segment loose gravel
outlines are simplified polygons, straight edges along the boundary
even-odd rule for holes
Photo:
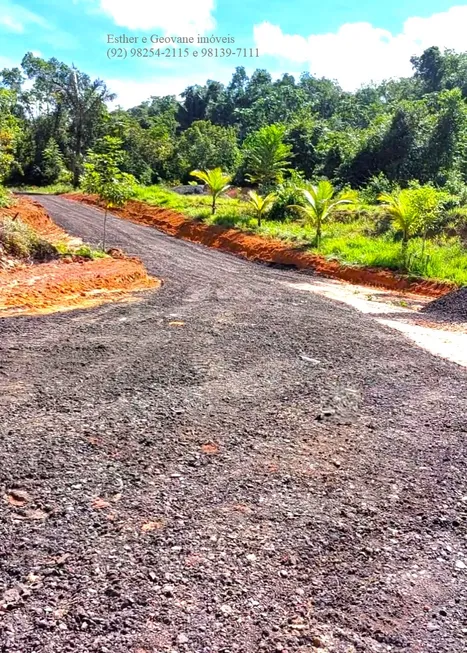
[[[426,353],[349,306],[284,285],[302,277],[294,272],[272,270],[111,217],[108,222],[109,243],[141,257],[151,273],[165,281],[160,291],[144,293],[138,303],[105,305],[94,310],[0,321],[0,650],[4,653],[143,653],[374,652],[459,653],[466,650],[467,598],[466,376],[464,369]],[[102,213],[56,197],[39,199],[62,228],[93,243],[101,238]]]
[[[423,312],[439,315],[447,320],[452,320],[464,322],[467,322],[467,286],[465,286],[456,291],[452,292],[433,301],[423,308]]]

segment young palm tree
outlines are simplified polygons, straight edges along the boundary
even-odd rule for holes
[[[379,201],[383,203],[391,217],[393,225],[398,231],[402,232],[402,249],[404,264],[407,262],[407,252],[409,240],[418,226],[419,214],[414,204],[410,190],[405,189],[401,191],[396,191],[392,193],[383,193],[378,197]]]
[[[289,162],[291,156],[292,150],[291,146],[283,142],[286,130],[285,126],[280,124],[271,124],[260,129],[249,136],[245,141],[243,146],[245,157],[248,180],[261,186],[266,186],[280,182],[285,171],[290,167]]]
[[[353,204],[355,200],[348,193],[339,197],[335,197],[335,190],[330,181],[322,180],[317,185],[313,185],[309,189],[301,189],[306,203],[306,206],[294,205],[290,205],[289,208],[293,208],[300,212],[304,217],[306,223],[316,228],[316,247],[319,247],[322,234],[322,226],[325,221],[330,218],[338,207],[345,204]]]
[[[216,209],[216,201],[219,196],[229,188],[232,177],[225,173],[223,173],[220,167],[210,170],[195,170],[190,173],[193,176],[206,184],[212,197],[212,213],[214,216]]]
[[[263,217],[268,211],[273,203],[275,199],[275,195],[271,193],[263,197],[254,191],[250,191],[249,194],[250,199],[248,201],[254,212],[258,222],[258,226],[261,226],[261,221]]]

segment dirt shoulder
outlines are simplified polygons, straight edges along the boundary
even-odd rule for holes
[[[77,255],[56,256],[45,262],[39,262],[28,257],[8,254],[4,248],[0,254],[0,317],[18,314],[29,314],[60,311],[93,306],[108,301],[129,299],[132,292],[158,287],[161,283],[148,275],[140,259],[127,257],[118,251],[104,258],[90,259]],[[7,219],[20,221],[29,227],[46,243],[68,247],[72,253],[74,248],[82,245],[82,240],[72,237],[55,224],[43,208],[35,202],[24,198],[18,198],[12,207],[0,210],[0,221]]]
[[[115,215],[142,224],[152,226],[172,236],[198,243],[254,261],[296,268],[302,270],[309,269],[322,276],[344,280],[352,283],[409,292],[432,297],[437,297],[452,291],[456,288],[455,284],[399,275],[389,270],[344,265],[288,245],[280,240],[268,239],[246,233],[239,230],[210,225],[188,218],[182,214],[164,208],[156,207],[140,201],[130,201],[124,208],[112,210]],[[77,193],[63,195],[68,199],[99,207],[99,203],[95,197]]]

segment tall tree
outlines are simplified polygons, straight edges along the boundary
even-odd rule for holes
[[[214,125],[207,121],[196,121],[180,136],[177,146],[177,154],[178,164],[181,176],[186,178],[190,170],[197,167],[204,169],[222,168],[228,172],[235,172],[240,160],[240,151],[237,144],[237,139],[235,131],[232,127],[225,127]]]
[[[244,146],[245,165],[247,173],[247,179],[252,182],[265,186],[280,182],[283,177],[284,172],[290,167],[290,160],[292,147],[284,142],[286,129],[284,125],[278,124],[273,124],[262,128],[246,139]]]
[[[68,144],[69,160],[73,175],[73,186],[78,187],[85,152],[93,143],[99,135],[104,118],[107,113],[106,103],[115,99],[115,95],[108,90],[106,84],[100,79],[93,80],[73,66],[69,67],[54,58],[46,61],[29,53],[23,58],[22,67],[29,79],[34,80],[34,85],[46,103],[52,106],[57,119],[64,110],[67,114],[69,140]]]

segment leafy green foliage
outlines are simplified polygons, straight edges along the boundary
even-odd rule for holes
[[[230,173],[234,173],[240,163],[240,151],[238,147],[236,134],[234,128],[217,126],[207,121],[197,121],[184,131],[179,140],[177,146],[178,165],[181,178],[186,178],[190,171],[196,168],[206,170],[220,168]]]
[[[14,114],[16,94],[12,91],[0,88],[0,183],[5,180],[14,165],[15,159],[16,146],[20,136],[20,124],[17,118]]]
[[[245,158],[245,166],[247,173],[247,179],[251,182],[266,186],[280,182],[282,180],[284,172],[289,168],[289,164],[292,147],[284,142],[285,132],[285,126],[280,124],[273,124],[261,128],[246,139],[243,150]]]
[[[52,185],[56,183],[71,183],[72,179],[72,175],[71,172],[67,171],[62,154],[56,141],[52,137],[48,142],[42,154],[43,164],[42,171],[43,181],[48,185]]]
[[[106,222],[108,210],[114,207],[121,207],[134,195],[136,180],[132,175],[121,171],[119,167],[123,159],[123,153],[121,149],[121,141],[117,138],[108,136],[99,141],[96,151],[88,153],[87,161],[84,166],[85,172],[81,179],[81,184],[84,191],[98,196],[103,202],[105,206],[103,242],[103,249],[105,249],[106,233]]]
[[[77,256],[90,259],[92,260],[104,258],[107,256],[102,250],[95,249],[88,245],[84,244],[74,249],[70,252],[73,256]]]
[[[230,188],[231,176],[222,172],[221,168],[216,168],[212,170],[193,170],[190,174],[201,181],[205,183],[209,190],[209,192],[212,198],[212,214],[214,215],[216,211],[216,202],[218,197],[223,193]]]
[[[406,246],[409,238],[417,234],[425,233],[429,227],[437,218],[440,210],[441,196],[439,192],[434,188],[430,186],[422,186],[422,187],[406,189],[390,193],[382,193],[379,198],[392,218],[395,229],[401,232],[403,246]]]
[[[104,82],[98,79],[93,81],[84,73],[74,67],[70,67],[53,58],[47,61],[28,52],[23,59],[22,67],[28,79],[34,83],[33,92],[29,94],[26,101],[33,102],[41,108],[46,104],[55,119],[55,128],[58,132],[60,121],[65,121],[67,132],[67,147],[70,167],[73,173],[73,184],[77,188],[82,169],[84,153],[96,139],[107,111],[106,102],[113,100],[115,96],[109,92]]]
[[[260,196],[259,194],[254,191],[249,191],[249,198],[248,202],[257,220],[259,226],[261,226],[262,219],[267,213],[270,209],[275,199],[275,195],[272,192],[264,196]]]
[[[380,172],[379,174],[371,177],[365,187],[361,189],[360,194],[362,201],[371,204],[376,204],[379,196],[384,193],[390,194],[397,189],[397,185],[386,177],[384,173]]]
[[[84,73],[55,59],[45,60],[30,53],[24,57],[20,67],[0,71],[0,173],[8,183],[16,185],[47,185],[56,181],[68,182],[70,173],[75,187],[83,170],[84,154],[106,135],[121,139],[124,154],[119,170],[132,174],[143,184],[187,181],[190,169],[213,169],[219,167],[232,174],[238,184],[248,180],[268,193],[274,185],[287,179],[292,169],[300,171],[309,179],[329,178],[338,188],[348,185],[360,189],[374,185],[374,179],[386,178],[387,185],[373,191],[372,203],[381,192],[392,192],[397,185],[404,189],[412,180],[448,188],[451,193],[467,180],[467,54],[432,47],[412,60],[414,75],[408,78],[367,85],[353,93],[344,92],[335,82],[305,73],[298,80],[288,73],[274,81],[268,71],[259,69],[248,75],[243,67],[238,67],[227,85],[213,80],[190,86],[178,96],[153,97],[130,110],[117,109],[110,112],[105,103],[114,98],[102,80],[93,80]],[[59,172],[61,156],[68,172]]]
[[[293,174],[290,179],[287,179],[276,187],[275,192],[275,200],[269,212],[268,217],[271,220],[283,221],[296,218],[296,210],[289,208],[293,205],[298,205],[305,206],[305,200],[302,191],[304,180],[296,174]]]
[[[334,186],[328,180],[322,180],[316,185],[310,185],[308,189],[301,189],[305,200],[305,205],[293,205],[290,207],[297,210],[299,214],[303,216],[306,224],[310,225],[316,228],[316,244],[319,248],[322,234],[322,226],[336,211],[340,206],[353,204],[354,198],[347,194],[336,198]]]
[[[9,191],[7,189],[0,185],[0,208],[5,208],[11,205],[11,195]]]

